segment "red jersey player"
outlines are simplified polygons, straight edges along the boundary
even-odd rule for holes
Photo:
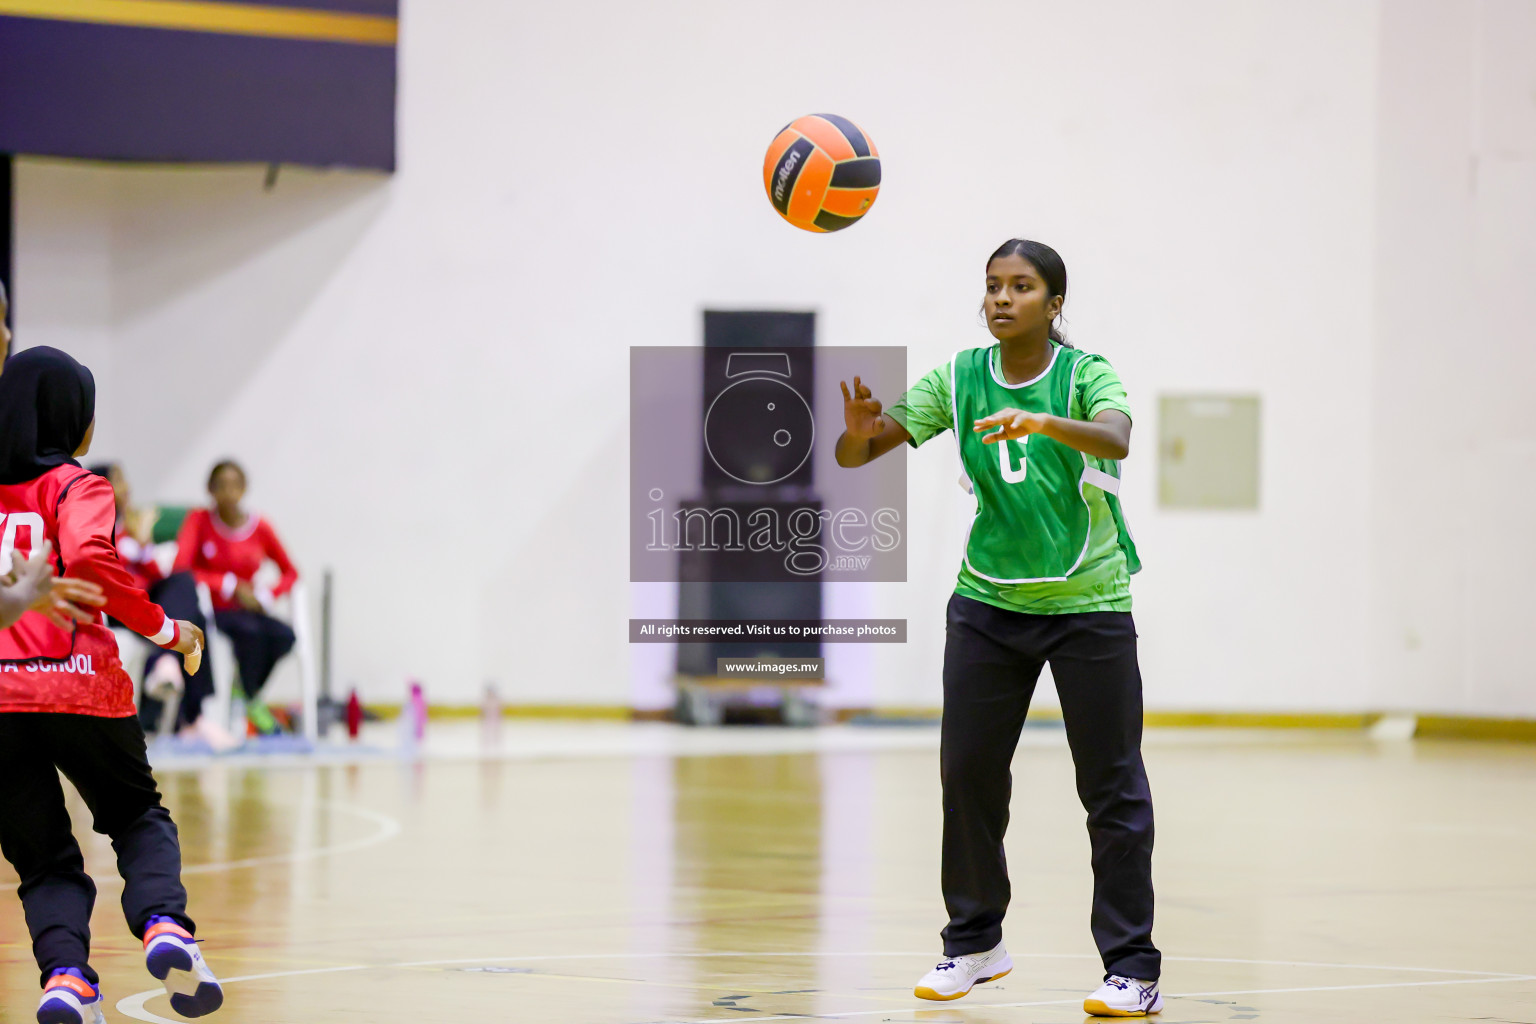
[[[214,508],[189,511],[178,535],[178,549],[174,572],[190,571],[211,591],[217,629],[231,639],[250,721],[262,734],[278,731],[274,717],[257,696],[280,659],[294,646],[295,636],[291,626],[270,614],[274,601],[290,591],[299,575],[269,522],[241,507],[247,484],[243,468],[228,459],[213,466],[207,486]],[[256,583],[255,576],[269,559],[277,565],[281,576],[269,591]]]
[[[96,830],[111,837],[124,883],[123,906],[130,930],[144,942],[148,970],[167,985],[173,1009],[186,1016],[202,1016],[222,1004],[222,990],[198,952],[180,878],[181,858],[176,828],[160,799],[133,704],[131,681],[120,664],[115,638],[99,620],[67,627],[31,611],[0,635],[0,849],[15,869],[44,989],[36,1018],[43,1024],[100,1024],[102,1000],[97,977],[89,965],[89,923],[96,892],[73,834],[58,773],[69,779],[90,809]],[[94,380],[88,370],[63,352],[40,346],[12,357],[0,378],[0,572],[19,554],[52,550],[60,568],[98,585],[105,595],[105,611],[124,625],[185,656],[194,671],[202,650],[202,632],[190,622],[172,620],[137,587],[118,560],[112,538],[115,516],[112,487],[74,461],[88,450],[94,430]]]

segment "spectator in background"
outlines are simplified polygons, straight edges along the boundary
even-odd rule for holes
[[[137,585],[174,618],[191,621],[204,630],[207,625],[199,605],[194,577],[185,571],[165,575],[154,555],[153,533],[159,514],[157,508],[135,508],[131,503],[131,492],[125,473],[119,463],[104,463],[89,467],[93,473],[108,480],[113,489],[116,509],[115,543],[120,560]],[[182,655],[155,647],[145,664],[139,719],[147,733],[159,729],[163,702],[180,699],[173,731],[182,736],[199,735],[219,751],[239,744],[220,724],[203,715],[204,700],[214,692],[210,658],[204,658],[197,672],[187,677]]]
[[[231,639],[251,724],[263,735],[280,731],[272,711],[257,697],[279,660],[293,648],[295,637],[292,627],[271,615],[272,603],[290,590],[299,576],[273,529],[262,517],[247,512],[241,506],[246,490],[246,476],[241,466],[230,459],[215,464],[206,484],[214,507],[190,511],[181,528],[174,571],[189,571],[211,591],[217,629]],[[268,591],[254,582],[258,572],[270,559],[282,573],[277,584]]]

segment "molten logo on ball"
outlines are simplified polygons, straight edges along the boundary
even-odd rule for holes
[[[791,149],[781,164],[777,174],[777,182],[774,192],[774,201],[776,205],[787,205],[786,194],[787,187],[802,155],[802,151]]]

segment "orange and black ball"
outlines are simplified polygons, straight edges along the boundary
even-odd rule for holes
[[[858,221],[869,210],[878,194],[881,178],[880,157],[871,139],[850,120],[833,114],[813,114],[799,118],[780,131],[768,149],[764,164],[764,184],[773,206],[786,221],[803,230],[822,233],[840,230]]]

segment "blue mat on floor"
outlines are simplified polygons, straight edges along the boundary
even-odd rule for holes
[[[282,735],[247,737],[240,746],[227,751],[216,752],[208,742],[200,737],[161,737],[154,739],[150,746],[151,752],[177,756],[210,756],[235,754],[244,755],[274,755],[309,754],[315,751],[315,745],[300,735]]]

